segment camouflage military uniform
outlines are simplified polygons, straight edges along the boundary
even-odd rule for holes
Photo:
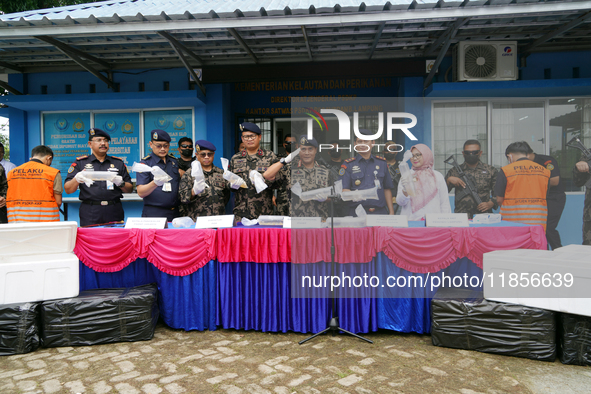
[[[249,174],[251,170],[255,170],[262,174],[267,170],[267,168],[278,161],[277,156],[272,152],[259,148],[256,154],[251,156],[244,150],[234,155],[231,159],[229,165],[228,170],[243,178],[247,185],[247,188],[241,188],[234,190],[235,194],[235,202],[234,213],[236,222],[240,221],[243,217],[250,219],[256,219],[261,215],[273,215],[273,207],[272,200],[273,192],[272,188],[276,188],[276,184],[267,182],[268,188],[257,194],[255,186],[249,179]]]
[[[591,245],[591,173],[582,173],[578,171],[575,166],[573,170],[573,179],[575,186],[580,187],[585,186],[586,189],[585,196],[583,212],[583,245]],[[591,162],[590,165],[591,168]]]
[[[400,206],[395,202],[396,200],[396,195],[398,188],[398,184],[400,180],[401,176],[400,172],[399,167],[400,162],[396,161],[393,165],[388,164],[388,170],[391,176],[394,186],[392,194],[393,194],[393,206],[395,214],[399,214],[400,212]]]
[[[498,208],[496,197],[491,197],[491,192],[493,192],[497,177],[498,170],[492,166],[479,161],[475,168],[470,168],[465,162],[459,165],[466,174],[473,177],[480,199],[484,202],[493,201],[494,205],[492,209],[485,211],[492,214],[492,210]],[[477,208],[478,205],[470,194],[465,195],[461,200],[458,200],[457,195],[464,190],[460,187],[455,190],[456,197],[454,213],[468,213],[470,220],[474,214],[485,213],[485,212],[480,212]],[[446,182],[449,177],[459,177],[458,172],[454,166],[448,172],[445,178]],[[448,186],[449,191],[455,186]]]
[[[8,186],[6,174],[4,167],[0,164],[0,197],[6,198]],[[5,205],[4,207],[0,208],[0,223],[6,223],[8,222],[7,217],[7,209]]]
[[[335,180],[329,169],[324,166],[320,165],[316,162],[313,168],[309,169],[304,166],[300,159],[294,162],[289,165],[283,167],[276,177],[276,181],[283,182],[288,185],[288,197],[291,197],[291,204],[289,204],[289,216],[296,217],[320,217],[325,220],[329,215],[329,204],[327,201],[323,202],[315,201],[302,201],[295,195],[291,193],[291,187],[295,184],[299,182],[303,192],[321,188],[325,188],[333,185]]]
[[[290,196],[289,190],[288,180],[282,179],[280,180],[276,179],[277,183],[277,195],[276,202],[277,214],[281,216],[290,216]],[[280,159],[286,157],[286,155],[280,155],[276,158]]]
[[[230,188],[228,182],[223,177],[223,170],[213,165],[211,172],[204,170],[205,182],[210,187],[206,187],[202,193],[192,198],[192,190],[194,183],[194,178],[191,174],[191,168],[188,169],[182,177],[179,188],[179,198],[181,205],[185,207],[185,216],[189,216],[194,220],[200,216],[212,216],[225,214],[225,207],[230,197]]]

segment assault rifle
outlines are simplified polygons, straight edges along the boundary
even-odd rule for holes
[[[584,160],[590,163],[591,166],[591,149],[587,149],[585,146],[578,137],[574,137],[565,145],[572,148],[580,149],[579,150],[583,153],[583,156]]]
[[[458,171],[459,176],[465,183],[466,187],[459,193],[456,192],[456,197],[459,201],[467,195],[471,195],[475,201],[478,206],[482,201],[478,194],[477,188],[473,179],[473,178],[464,172],[455,160],[454,155],[452,155],[443,162],[451,165]]]

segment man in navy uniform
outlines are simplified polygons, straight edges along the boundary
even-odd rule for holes
[[[166,217],[168,222],[178,216],[178,196],[180,177],[178,161],[173,155],[169,153],[171,139],[168,133],[163,130],[157,129],[151,131],[151,140],[148,144],[152,150],[151,154],[143,158],[140,162],[151,167],[157,166],[169,175],[172,179],[165,181],[157,178],[150,172],[145,172],[137,173],[136,182],[138,195],[143,198],[144,202],[142,217]]]
[[[89,130],[89,140],[88,144],[92,151],[90,155],[78,157],[69,169],[64,186],[64,191],[69,194],[73,193],[80,187],[79,198],[82,202],[79,211],[80,225],[84,226],[114,222],[124,220],[124,211],[120,200],[123,193],[130,193],[133,187],[130,176],[123,160],[117,157],[106,155],[109,149],[110,135],[97,127]],[[86,186],[84,182],[85,177],[82,171],[106,171],[118,173],[114,181],[96,181],[90,186]]]
[[[356,156],[344,161],[339,171],[339,175],[342,180],[343,191],[365,190],[378,186],[378,194],[379,200],[371,199],[358,202],[351,202],[349,206],[349,215],[354,216],[356,208],[360,203],[368,214],[387,214],[394,215],[394,211],[392,197],[392,190],[394,186],[386,161],[384,157],[372,155],[371,152],[375,142],[374,140],[365,140],[357,137],[355,141],[356,152]],[[372,135],[372,131],[361,129],[358,131],[363,135]]]

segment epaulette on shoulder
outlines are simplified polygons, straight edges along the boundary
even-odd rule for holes
[[[86,156],[81,156],[76,158],[76,160],[81,160],[85,159],[89,157],[88,155],[84,155]]]
[[[346,159],[344,162],[348,163],[354,161],[355,160],[354,156],[353,158]]]
[[[385,161],[387,160],[383,157],[381,156],[380,156],[375,156],[375,158]]]
[[[176,159],[177,159],[172,153],[168,153],[168,156],[173,158]]]
[[[151,155],[148,155],[144,157],[143,156],[142,160],[146,160],[151,157],[149,156]]]
[[[111,157],[118,160],[123,161],[125,161],[123,159],[115,156],[109,156]]]

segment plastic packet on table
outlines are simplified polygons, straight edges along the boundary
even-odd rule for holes
[[[178,228],[193,228],[195,227],[195,223],[190,217],[187,216],[183,217],[173,218],[172,223],[173,227]]]
[[[485,214],[477,214],[473,216],[473,218],[472,223],[477,224],[485,224],[500,223],[502,218],[501,219],[501,214],[494,214],[489,213]]]
[[[258,224],[262,226],[283,226],[284,216],[268,215],[260,215],[258,219]]]
[[[195,180],[193,188],[195,195],[200,194],[208,186],[205,181],[203,170],[200,162],[196,160],[191,163],[191,174]]]
[[[233,189],[237,189],[239,187],[243,188],[247,188],[246,182],[240,177],[232,172],[228,171],[228,167],[229,163],[228,159],[222,158],[220,158],[224,172],[223,174],[223,178],[227,180],[230,184]]]
[[[344,192],[341,193],[341,197],[343,201],[362,201],[372,199],[379,199],[377,191],[378,191],[378,187],[376,186],[370,189],[350,191]]]
[[[249,177],[251,181],[255,186],[257,193],[261,193],[263,190],[267,189],[267,185],[262,175],[258,171],[252,170],[251,170],[249,174]]]
[[[332,192],[332,188],[330,187],[315,189],[304,192],[302,192],[301,186],[298,181],[296,184],[292,186],[292,193],[296,194],[302,201],[320,200],[324,201],[330,196]]]
[[[409,166],[407,162],[412,156],[411,150],[407,150],[404,154],[402,162],[399,165],[399,169],[401,174],[401,178],[405,179],[410,187],[407,191],[405,187],[405,189],[409,197],[414,197],[416,193],[414,187],[412,176]]]
[[[242,217],[241,222],[244,226],[253,226],[257,224],[259,224],[258,223],[257,219],[253,219],[243,218]]]

